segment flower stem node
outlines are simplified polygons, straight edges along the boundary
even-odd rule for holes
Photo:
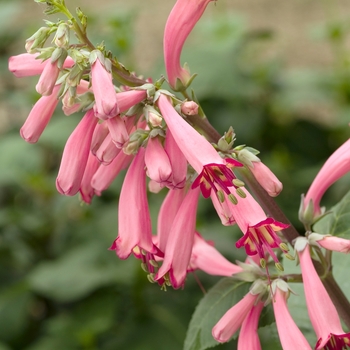
[[[228,131],[224,133],[224,134],[219,140],[217,144],[217,148],[218,150],[223,152],[227,152],[232,149],[234,143],[236,139],[235,135],[234,130],[231,125]]]

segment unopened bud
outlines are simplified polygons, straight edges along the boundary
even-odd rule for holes
[[[234,131],[232,127],[230,127],[228,131],[223,134],[225,135],[221,137],[218,142],[218,147],[221,151],[226,152],[233,148],[232,147],[234,143],[235,139],[235,135]]]
[[[47,27],[41,27],[40,29],[29,38],[26,41],[25,48],[28,53],[34,53],[36,48],[42,48],[50,34],[51,29]]]
[[[54,38],[54,42],[56,46],[60,47],[64,47],[66,48],[69,44],[69,26],[65,23],[61,23],[58,27]]]
[[[131,134],[128,142],[126,146],[123,147],[123,149],[124,153],[129,155],[134,154],[136,154],[143,143],[147,138],[148,136],[148,132],[142,129],[138,129],[133,133]]]
[[[152,112],[149,112],[148,115],[148,119],[151,125],[154,126],[161,126],[163,118],[159,115]]]
[[[181,104],[181,112],[186,115],[197,115],[198,113],[198,104],[193,101],[187,101]]]

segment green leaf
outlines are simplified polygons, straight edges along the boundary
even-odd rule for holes
[[[349,301],[350,299],[350,284],[349,273],[350,259],[350,255],[336,252],[335,251],[332,255],[333,273],[334,277],[341,289],[348,299]]]
[[[330,209],[330,214],[327,215],[319,221],[313,226],[313,231],[322,234],[329,234],[345,238],[350,240],[350,192],[348,192],[342,199],[339,203]]]
[[[186,337],[184,346],[184,350],[203,350],[220,344],[212,337],[212,329],[226,311],[242,299],[243,296],[248,292],[250,284],[245,282],[235,280],[231,278],[224,278],[217,283],[203,298],[198,305],[192,317]]]
[[[29,321],[29,317],[28,310],[32,301],[32,297],[28,290],[27,286],[23,283],[18,283],[3,290],[0,294],[0,339],[6,341],[12,341],[21,335],[24,330],[27,326]]]
[[[73,301],[86,296],[93,291],[101,287],[110,285],[117,282],[122,283],[128,283],[130,275],[129,269],[132,268],[134,260],[130,259],[124,262],[124,261],[119,264],[116,258],[111,252],[105,251],[101,251],[95,242],[78,247],[63,255],[55,261],[43,262],[38,265],[29,276],[29,283],[33,290],[45,296],[60,302],[64,302]],[[123,268],[120,267],[123,262]]]

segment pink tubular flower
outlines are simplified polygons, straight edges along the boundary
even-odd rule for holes
[[[91,184],[91,181],[94,175],[98,169],[100,165],[100,163],[96,157],[95,157],[90,151],[87,163],[81,183],[79,191],[82,199],[85,203],[90,204],[94,195],[95,195],[95,191]]]
[[[282,191],[283,187],[283,185],[268,167],[260,161],[256,162],[252,162],[253,166],[249,167],[254,176],[258,182],[272,198],[278,195]]]
[[[42,73],[45,67],[49,61],[48,60],[44,61],[44,62],[36,58],[40,55],[37,53],[33,54],[25,53],[15,56],[11,56],[9,59],[9,63],[8,67],[11,72],[17,77],[22,77],[38,75]],[[69,57],[67,57],[64,64],[64,68],[70,67],[74,65],[74,61]]]
[[[344,333],[337,311],[319,277],[312,262],[309,247],[306,238],[302,237],[297,239],[295,246],[299,257],[301,270],[303,278],[304,290],[308,312],[312,324],[318,339],[314,350],[319,350],[323,349],[330,350],[345,349],[350,343],[350,333]]]
[[[108,134],[105,138],[100,146],[95,152],[95,154],[99,161],[104,165],[109,165],[117,156],[121,151],[121,149],[116,147],[116,146],[112,140],[112,138],[110,134]]]
[[[164,32],[164,56],[166,69],[169,83],[173,89],[178,90],[183,87],[187,87],[191,79],[189,71],[181,67],[180,60],[181,52],[185,41],[197,22],[201,17],[206,7],[211,0],[177,0],[177,1],[170,14],[167,21]]]
[[[109,131],[110,134],[113,142],[117,148],[122,148],[124,144],[128,141],[129,137],[129,135],[126,128],[124,120],[118,114],[116,117],[110,118],[106,121]]]
[[[350,171],[350,138],[345,143],[336,150],[328,159],[318,173],[310,187],[304,199],[303,203],[303,207],[304,211],[312,202],[314,216],[317,216],[321,214],[320,202],[323,196],[326,191],[330,186],[344,175]]]
[[[165,151],[169,158],[170,164],[171,162],[172,172],[171,177],[167,186],[170,188],[179,189],[184,187],[186,182],[187,170],[187,161],[183,154],[177,145],[169,129],[168,129],[166,133],[166,137],[164,147]]]
[[[39,55],[38,53],[34,54],[25,53],[20,55],[9,57],[9,64],[8,69],[17,77],[21,77],[32,76],[41,74],[44,68],[47,63],[47,61],[42,62],[40,59],[36,59]]]
[[[117,96],[118,106],[121,113],[126,111],[135,105],[143,101],[147,96],[147,92],[144,90],[128,90],[130,91],[126,91],[117,93]]]
[[[236,247],[240,248],[244,246],[247,254],[251,256],[258,254],[261,259],[265,259],[265,251],[267,251],[276,263],[279,264],[278,259],[272,248],[280,248],[286,253],[285,249],[280,246],[282,242],[276,233],[290,226],[277,221],[270,217],[268,218],[261,207],[250,194],[246,189],[241,189],[247,197],[243,198],[237,196],[238,203],[234,205],[225,197],[225,202],[229,207],[237,224],[243,233],[245,235],[236,242]]]
[[[264,302],[259,301],[256,305],[254,305],[245,318],[242,324],[238,340],[237,350],[261,350],[261,346],[258,334],[258,324],[261,312],[264,306]]]
[[[181,287],[184,283],[187,274],[187,270],[190,260],[195,230],[196,218],[196,212],[198,203],[199,193],[199,189],[195,189],[189,191],[186,195],[178,210],[173,222],[169,236],[167,240],[164,255],[164,260],[154,279],[158,280],[165,277],[166,274],[169,274],[169,279],[172,286],[176,289]]]
[[[223,343],[229,341],[232,336],[236,333],[241,326],[243,322],[251,311],[254,306],[259,300],[262,294],[266,293],[266,284],[260,280],[256,280],[253,284],[250,290],[244,297],[244,298],[226,312],[214,327],[213,326],[212,333],[213,337],[219,342]]]
[[[104,165],[100,166],[93,176],[91,180],[91,185],[95,192],[99,195],[110,186],[114,179],[117,177],[121,170],[122,170],[129,166],[134,156],[127,155],[123,152],[119,152],[119,153],[113,160],[109,165]]]
[[[173,222],[184,198],[187,191],[185,187],[181,189],[169,190],[169,191],[163,202],[159,211],[157,224],[158,242],[159,249],[164,253],[165,250]]]
[[[94,129],[98,120],[95,118],[93,110],[91,108],[84,116],[78,125],[68,139],[65,146],[63,153],[60,167],[56,181],[57,190],[62,194],[71,196],[76,194],[79,191],[89,155],[91,142]]]
[[[272,302],[278,332],[281,343],[284,350],[311,350],[311,348],[307,341],[293,320],[289,312],[287,305],[287,300],[289,296],[289,288],[286,282],[282,280],[274,280],[272,287],[274,298]]]
[[[92,89],[95,97],[95,102],[94,109],[96,117],[97,117],[103,120],[114,117],[119,114],[119,109],[117,95],[112,80],[112,75],[103,65],[97,56],[95,62],[91,66],[92,85]]]
[[[152,234],[151,221],[147,199],[146,186],[146,175],[144,163],[144,158],[145,150],[141,148],[131,164],[125,177],[122,189],[120,195],[118,213],[118,236],[109,250],[115,250],[120,259],[126,259],[133,252],[140,257],[138,250],[142,250],[149,253],[154,254],[158,253],[158,248],[152,243]]]
[[[165,95],[160,95],[158,102],[159,108],[175,141],[187,160],[199,175],[193,183],[192,188],[200,186],[202,193],[205,198],[209,198],[212,187],[216,193],[221,188],[226,194],[230,194],[229,187],[235,186],[231,182],[236,178],[231,169],[233,166],[243,166],[239,162],[229,158],[223,160],[211,144],[182,118],[175,110]]]
[[[349,240],[339,237],[328,235],[323,235],[316,233],[311,233],[308,237],[310,244],[316,244],[323,248],[328,250],[335,251],[347,254],[350,253],[350,240]]]
[[[211,275],[222,276],[232,276],[232,275],[243,271],[243,269],[237,265],[234,264],[229,261],[216,250],[213,245],[210,244],[202,238],[200,234],[196,232],[195,234],[194,241],[190,263],[190,271],[194,270],[199,269]]]
[[[92,154],[96,155],[97,150],[98,150],[109,133],[107,123],[103,122],[101,123],[97,123],[97,124],[94,131],[92,140],[91,145],[91,150]]]
[[[21,137],[26,141],[30,143],[36,143],[46,127],[50,120],[56,108],[59,101],[58,98],[58,94],[60,89],[60,85],[55,86],[52,94],[48,96],[42,96],[36,103],[33,107],[20,131]]]
[[[49,59],[45,66],[37,84],[36,87],[37,92],[42,95],[45,96],[51,95],[54,87],[56,83],[60,70],[59,65],[58,67],[59,60],[57,60],[53,62]]]
[[[163,185],[166,185],[172,173],[172,168],[168,156],[165,151],[163,147],[159,138],[157,137],[151,138],[151,136],[148,140],[146,149],[145,158],[145,162],[147,169],[147,173],[149,178]]]

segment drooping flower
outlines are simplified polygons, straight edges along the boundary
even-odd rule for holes
[[[171,229],[166,244],[163,263],[155,277],[155,281],[163,278],[168,274],[171,285],[176,289],[181,287],[184,283],[187,274],[187,270],[190,260],[193,244],[196,221],[196,214],[199,196],[199,189],[193,189],[188,191],[179,208],[172,224]]]
[[[179,189],[184,187],[186,182],[187,170],[187,161],[177,144],[172,135],[170,130],[168,129],[166,133],[166,138],[165,140],[164,149],[168,156],[171,164],[172,169],[172,173],[167,186],[170,188]]]
[[[87,163],[85,169],[83,177],[81,181],[80,187],[79,191],[82,199],[85,203],[90,204],[94,195],[96,194],[96,192],[92,186],[91,182],[94,175],[97,171],[100,166],[100,163],[96,157],[90,152],[89,155]]]
[[[113,84],[110,63],[108,59],[103,57],[100,51],[96,50],[90,54],[91,60],[91,68],[92,88],[95,98],[95,102],[94,109],[96,117],[97,117],[103,120],[114,117],[118,115],[120,111],[118,103],[117,94]]]
[[[146,185],[146,174],[144,160],[145,149],[141,148],[135,157],[130,166],[125,177],[120,195],[118,211],[118,236],[111,246],[110,250],[115,250],[120,259],[127,259],[132,252],[138,257],[141,257],[143,251],[152,254],[157,254],[159,251],[152,241],[152,234],[151,221],[147,198]]]
[[[36,89],[38,93],[44,96],[48,96],[52,94],[53,89],[56,83],[59,73],[60,73],[59,62],[58,60],[53,61],[49,59],[42,72],[38,82],[36,86]]]
[[[175,110],[166,96],[160,95],[158,101],[158,105],[161,112],[173,137],[186,159],[199,175],[193,183],[192,188],[200,187],[203,195],[206,199],[210,196],[211,188],[216,192],[222,189],[225,193],[230,194],[229,187],[234,186],[232,182],[236,177],[230,168],[243,166],[236,160],[229,158],[223,160],[211,144],[182,118]]]
[[[164,59],[169,83],[174,90],[179,90],[184,87],[187,87],[191,79],[190,72],[185,68],[181,68],[180,58],[182,49],[185,41],[197,22],[201,17],[206,7],[211,0],[177,0],[177,1],[170,14],[167,21],[164,32],[164,39],[163,43],[164,49]]]
[[[24,77],[38,75],[42,73],[45,67],[49,62],[49,60],[43,61],[37,58],[40,55],[36,53],[34,54],[25,53],[18,55],[9,57],[9,63],[8,67],[11,72],[17,77]],[[67,57],[64,63],[63,68],[70,67],[74,65],[74,61],[71,57]]]
[[[165,250],[173,222],[187,192],[187,190],[185,187],[181,189],[170,189],[163,202],[160,208],[158,215],[157,227],[158,239],[158,246],[160,250],[164,252]]]
[[[240,301],[227,311],[213,328],[212,333],[213,337],[219,342],[223,343],[229,341],[232,336],[238,331],[246,317],[252,309],[257,303],[261,297],[266,291],[266,284],[261,280],[256,280],[253,284],[249,292],[245,295],[241,301]]]
[[[113,181],[123,169],[127,168],[131,162],[134,156],[127,155],[123,152],[119,152],[117,156],[113,159],[111,163],[107,165],[102,165],[98,169],[94,174],[91,180],[91,185],[95,192],[99,195],[110,186]]]
[[[199,269],[211,275],[222,276],[233,276],[231,275],[244,271],[241,267],[232,263],[228,260],[211,244],[203,239],[200,234],[197,232],[195,232],[193,247],[189,266],[190,266],[189,272],[198,269]]]
[[[258,334],[258,325],[261,312],[264,306],[264,302],[260,301],[255,305],[254,305],[245,318],[242,324],[239,335],[238,339],[237,350],[261,350],[261,346]]]
[[[150,179],[155,181],[159,183],[164,186],[166,185],[168,181],[172,174],[172,167],[168,156],[163,147],[159,138],[157,137],[149,137],[147,144],[145,156],[145,162],[147,169],[147,173]]]
[[[121,149],[116,147],[115,143],[113,142],[112,137],[110,133],[109,132],[97,150],[95,150],[95,155],[98,159],[103,165],[109,165],[118,155],[121,151]]]
[[[238,160],[240,161],[249,168],[256,180],[265,190],[271,197],[275,197],[282,191],[283,187],[282,183],[278,179],[270,169],[263,163],[262,163],[260,159],[247,148],[244,148],[238,152]]]
[[[73,196],[79,191],[89,155],[92,137],[96,124],[98,120],[95,118],[93,110],[91,108],[84,116],[78,125],[69,137],[67,141],[64,149],[58,174],[56,181],[56,189],[62,194]]]
[[[306,238],[300,237],[296,240],[295,248],[299,256],[301,270],[303,278],[304,290],[309,317],[318,339],[314,350],[319,350],[323,349],[330,350],[346,349],[350,344],[350,333],[345,333],[342,328],[338,313],[332,301],[318,275],[312,262],[309,245]]]
[[[282,191],[283,187],[282,183],[281,183],[271,170],[264,164],[261,161],[257,162],[253,162],[253,167],[249,167],[252,172],[255,178],[258,182],[265,190],[271,197],[276,197]]]
[[[237,248],[245,247],[246,253],[251,256],[258,254],[262,262],[265,260],[265,252],[268,252],[275,262],[276,264],[280,264],[277,257],[273,250],[275,248],[280,248],[283,252],[288,253],[281,241],[281,238],[275,233],[288,227],[290,225],[281,223],[266,215],[261,207],[250,194],[249,192],[241,188],[245,195],[245,199],[237,196],[237,204],[233,204],[227,199],[224,201],[232,213],[235,220],[244,235],[236,243]]]
[[[282,280],[278,279],[273,281],[271,288],[272,288],[273,298],[272,303],[278,332],[281,343],[284,350],[294,350],[298,349],[303,350],[311,350],[311,348],[304,336],[293,320],[289,312],[287,304],[287,300],[289,296],[290,292],[288,284]]]
[[[349,139],[341,146],[329,157],[320,170],[316,176],[304,198],[302,205],[303,205],[302,211],[305,211],[311,203],[312,206],[314,217],[316,217],[323,213],[320,207],[320,202],[324,194],[329,187],[335,182],[343,176],[350,171],[350,139]]]
[[[47,96],[43,96],[36,102],[23,125],[20,130],[21,137],[26,141],[30,143],[36,143],[46,127],[50,120],[56,108],[59,101],[58,96],[60,88],[60,85],[55,86],[51,95]]]
[[[328,250],[335,251],[348,254],[349,252],[350,254],[350,240],[339,237],[328,235],[323,235],[316,233],[312,232],[308,237],[310,244],[314,244],[319,245],[319,246]]]
[[[112,140],[116,147],[121,149],[127,141],[129,139],[129,135],[125,125],[124,119],[118,115],[112,118],[108,118],[106,121]]]

